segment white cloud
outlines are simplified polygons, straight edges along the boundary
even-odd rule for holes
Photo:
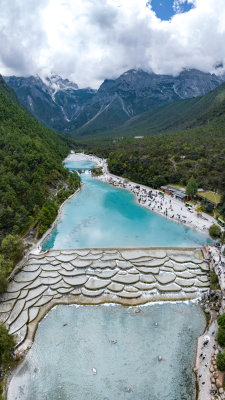
[[[14,74],[18,75],[37,74],[44,75],[53,71],[75,81],[81,86],[98,86],[104,78],[113,78],[128,69],[141,67],[146,70],[152,69],[157,73],[177,74],[184,68],[195,68],[212,72],[216,64],[225,62],[225,52],[224,48],[225,38],[225,0],[188,0],[189,4],[195,1],[195,7],[188,13],[175,15],[171,21],[162,21],[158,19],[145,0],[30,0],[25,4],[19,0],[1,0],[0,27],[0,73],[5,74]],[[186,0],[175,0],[178,7]]]
[[[183,6],[189,4],[189,5],[193,5],[195,4],[195,0],[173,0],[173,8],[175,12],[175,13],[179,13],[183,12]]]

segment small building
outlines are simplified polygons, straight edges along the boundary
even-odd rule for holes
[[[172,186],[161,186],[161,188],[160,189],[165,193],[169,195],[173,196],[178,199],[182,201],[186,201],[188,198],[188,197],[185,191],[181,189],[176,188]]]
[[[188,198],[187,194],[183,191],[181,190],[177,190],[174,194],[175,198],[180,199],[178,200],[186,201]]]
[[[172,187],[168,186],[161,186],[160,189],[165,193],[169,195],[173,195],[174,191]]]
[[[221,198],[221,196],[217,193],[210,191],[205,191],[202,189],[198,189],[197,195],[200,200],[204,200],[213,205],[214,208],[216,208],[220,202]]]

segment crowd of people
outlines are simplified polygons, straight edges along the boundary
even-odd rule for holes
[[[105,171],[105,173],[99,178],[105,181],[116,187],[125,189],[131,191],[136,197],[137,201],[140,205],[145,207],[166,217],[179,223],[185,224],[194,229],[199,230],[204,233],[208,233],[208,229],[213,222],[213,218],[209,216],[202,216],[202,214],[195,211],[194,207],[186,207],[184,202],[173,197],[158,190],[154,190],[144,186],[129,182],[125,179],[114,176]]]

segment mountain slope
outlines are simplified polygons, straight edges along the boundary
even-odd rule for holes
[[[50,76],[43,81],[38,77],[21,78],[17,77],[5,77],[7,82],[16,92],[21,103],[41,122],[47,126],[69,135],[73,136],[77,134],[86,136],[95,133],[107,132],[120,126],[130,119],[148,110],[154,110],[163,105],[184,99],[200,96],[214,89],[222,83],[222,78],[195,70],[185,70],[176,77],[151,73],[140,70],[129,70],[116,79],[105,80],[97,91],[89,89],[78,89],[76,84],[55,75]]]
[[[64,138],[44,127],[38,122],[24,109],[14,100],[15,96],[10,88],[8,88],[0,75],[0,157],[1,161],[0,168],[0,241],[7,233],[19,233],[24,231],[35,218],[52,191],[56,189],[59,181],[63,181],[70,178],[68,171],[63,168],[62,163],[63,158],[68,154],[69,148]]]
[[[46,78],[45,82],[39,77],[29,76],[31,77],[17,77],[13,76],[5,77],[5,80],[10,87],[14,89],[21,104],[25,106],[41,123],[50,128],[60,131],[76,129],[76,124],[69,124],[79,115],[83,108],[84,104],[94,96],[95,91],[91,89],[79,89],[77,85],[67,79],[63,79],[56,75],[52,75]]]
[[[158,108],[157,109],[148,111],[130,119],[118,128],[111,130],[91,133],[93,135],[86,134],[85,136],[81,131],[77,134],[77,138],[81,140],[92,140],[105,137],[111,138],[116,137],[154,136],[155,135],[170,132],[176,132],[184,129],[202,125],[214,120],[215,119],[220,119],[225,117],[225,83],[203,96],[191,99],[178,101]]]
[[[214,89],[222,83],[222,79],[214,75],[208,74],[195,70],[186,70],[182,72],[176,77],[162,75],[150,74],[141,70],[130,70],[125,73],[115,80],[106,80],[100,87],[98,91],[91,101],[90,110],[95,106],[97,113],[92,115],[94,123],[90,122],[86,125],[80,127],[75,134],[81,135],[90,135],[102,133],[107,134],[115,127],[121,127],[121,121],[120,116],[122,112],[126,114],[126,119],[128,120],[137,115],[149,110],[156,110],[162,105],[185,99],[202,95]],[[121,104],[118,112],[119,118],[111,116],[110,109],[116,98]],[[109,124],[109,120],[113,121],[113,124]]]
[[[225,83],[219,86],[219,87],[203,96],[172,103],[152,111],[152,110],[139,115],[131,119],[118,129],[111,132],[111,136],[133,136],[137,135],[150,136],[160,133],[171,132],[175,132],[185,128],[199,125],[221,116],[225,113]]]
[[[16,96],[0,76],[0,198],[0,294],[6,290],[8,282],[7,277],[15,265],[23,257],[24,247],[22,235],[27,237],[23,240],[27,243],[41,236],[51,225],[56,218],[59,205],[79,187],[80,179],[76,173],[71,173],[63,167],[62,161],[69,151],[67,140],[56,133],[44,127],[27,112],[18,102]]]

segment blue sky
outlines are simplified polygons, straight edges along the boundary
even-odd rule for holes
[[[183,13],[189,11],[192,7],[193,9],[193,4],[188,2],[187,0],[152,0],[148,3],[152,6],[151,7],[156,14],[159,19],[164,20],[170,20],[175,14],[179,13]]]

